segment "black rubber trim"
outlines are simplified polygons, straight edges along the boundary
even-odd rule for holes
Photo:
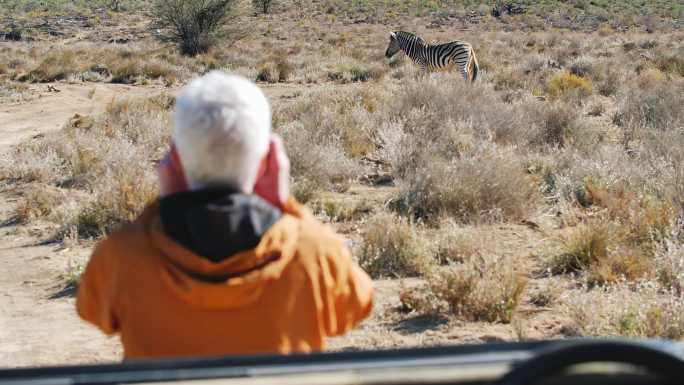
[[[526,385],[535,384],[574,365],[585,363],[608,362],[629,364],[647,369],[652,374],[657,375],[673,383],[680,383],[684,374],[684,353],[681,347],[677,348],[673,345],[665,345],[654,341],[648,342],[599,340],[601,341],[576,341],[540,348],[533,358],[523,362],[518,365],[498,382],[499,385]]]

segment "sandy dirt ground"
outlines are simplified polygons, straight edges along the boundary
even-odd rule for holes
[[[29,225],[15,223],[12,219],[15,206],[20,198],[17,191],[0,189],[0,368],[107,362],[120,361],[121,349],[118,338],[107,338],[93,327],[81,321],[75,313],[73,289],[67,286],[65,277],[71,264],[85,264],[92,245],[81,245],[68,248],[60,244],[44,242],[48,225],[33,222]],[[516,338],[516,327],[512,325],[472,323],[462,323],[439,318],[403,314],[397,310],[400,305],[399,294],[402,285],[415,285],[417,281],[384,280],[375,282],[375,304],[373,314],[361,326],[344,337],[329,340],[330,349],[343,350],[509,340]],[[114,98],[150,96],[163,91],[176,94],[179,90],[104,84],[91,85],[58,83],[52,85],[61,92],[47,91],[47,85],[35,85],[37,97],[26,103],[0,107],[0,154],[10,150],[12,146],[39,134],[59,129],[76,113],[84,115],[99,113]],[[524,226],[512,225],[493,229],[498,239],[511,240],[500,244],[502,249],[519,255],[529,254],[538,235]],[[525,336],[530,338],[557,335],[563,321],[546,310],[528,307]],[[315,90],[305,85],[262,86],[273,103],[286,103],[296,95]],[[342,233],[353,238],[357,228],[338,228]],[[367,195],[364,190],[355,194]]]
[[[28,226],[20,225],[12,221],[13,210],[18,198],[14,191],[0,191],[0,367],[38,366],[71,363],[89,363],[115,360],[120,354],[120,345],[116,339],[103,337],[96,329],[79,321],[74,310],[73,290],[69,290],[65,285],[64,275],[70,263],[87,258],[88,249],[62,249],[60,245],[40,243],[43,230],[40,225]],[[150,95],[160,92],[156,89],[118,85],[51,84],[57,91],[47,91],[48,85],[34,85],[36,97],[28,102],[0,107],[0,152],[10,151],[11,147],[36,135],[60,129],[75,113],[85,115],[101,112],[113,98]]]

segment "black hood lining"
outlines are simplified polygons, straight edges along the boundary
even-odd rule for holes
[[[264,233],[283,215],[280,210],[254,194],[244,194],[230,188],[221,187],[176,193],[160,199],[160,216],[165,234],[190,251],[215,263],[222,262],[231,256],[240,252],[252,249],[258,244]]]

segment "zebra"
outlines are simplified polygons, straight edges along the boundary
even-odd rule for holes
[[[434,45],[428,44],[424,39],[410,32],[397,31],[390,33],[390,42],[385,54],[386,58],[390,58],[402,49],[423,71],[450,70],[457,65],[461,74],[466,81],[475,81],[479,68],[478,62],[471,44],[463,41],[454,41],[442,44]]]

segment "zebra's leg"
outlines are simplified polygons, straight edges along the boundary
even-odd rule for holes
[[[468,69],[466,67],[462,67],[460,70],[461,75],[466,82],[470,81],[469,80],[469,76]]]
[[[419,62],[418,64],[420,69],[420,73],[419,78],[423,79],[427,77],[428,77],[429,71],[429,69],[426,63],[422,62]]]

